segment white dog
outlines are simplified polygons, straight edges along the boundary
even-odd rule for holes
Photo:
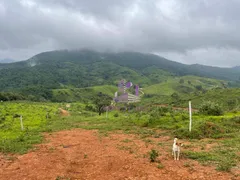
[[[172,155],[174,155],[174,160],[179,160],[180,152],[180,147],[184,144],[176,142],[179,140],[176,138],[174,138],[174,141],[172,151]]]

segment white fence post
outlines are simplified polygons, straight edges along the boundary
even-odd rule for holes
[[[108,118],[108,108],[107,106],[106,113],[106,118]]]
[[[21,130],[23,131],[24,130],[22,118],[22,114],[20,117]]]
[[[192,123],[192,114],[191,101],[189,101],[189,121],[190,119],[189,126],[189,130],[191,133]]]

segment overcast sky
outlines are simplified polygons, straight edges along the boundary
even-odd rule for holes
[[[101,51],[134,51],[155,53],[172,60],[188,64],[193,64],[197,63],[201,64],[219,66],[231,66],[240,65],[240,0],[0,0],[0,59],[11,58],[18,60],[25,60],[38,53],[45,51],[60,49],[74,49],[89,48]]]

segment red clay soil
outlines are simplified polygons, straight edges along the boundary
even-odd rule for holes
[[[203,166],[196,162],[188,159],[180,159],[180,161],[174,161],[171,155],[171,139],[167,136],[154,139],[155,143],[151,140],[145,141],[139,138],[139,136],[119,133],[111,134],[104,136],[96,131],[90,131],[79,129],[68,131],[64,131],[51,134],[46,134],[46,143],[38,145],[36,150],[20,156],[17,156],[16,159],[6,160],[6,156],[0,156],[0,180],[51,180],[60,179],[99,180],[175,180],[228,180],[240,178],[229,173],[219,172],[212,167]],[[149,163],[148,152],[153,148],[157,149],[160,155],[158,159],[163,167],[158,169],[158,163]],[[157,142],[164,143],[169,147],[157,145]]]

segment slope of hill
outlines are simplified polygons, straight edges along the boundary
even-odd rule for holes
[[[195,76],[184,76],[180,77],[175,77],[171,79],[169,79],[161,83],[155,84],[148,87],[144,88],[145,97],[143,100],[144,102],[165,103],[172,103],[176,105],[181,105],[186,106],[188,101],[189,101],[190,97],[194,97],[207,92],[208,91],[214,89],[225,89],[227,85],[227,81],[220,80],[208,78],[199,77]]]
[[[172,95],[173,93],[184,94],[192,93],[197,91],[201,91],[218,88],[224,88],[226,83],[225,81],[221,80],[212,79],[208,78],[204,78],[195,76],[185,76],[181,77],[176,77],[172,79],[167,80],[164,82],[157,84],[152,85],[143,89],[146,94],[153,95]]]
[[[213,89],[208,91],[204,93],[194,94],[190,94],[184,98],[183,99],[180,103],[184,102],[186,107],[186,102],[189,100],[191,100],[194,107],[197,108],[204,102],[206,101],[210,101],[215,102],[219,104],[224,107],[224,109],[230,110],[234,110],[236,108],[240,109],[240,88],[232,88],[228,89]]]
[[[18,91],[30,93],[30,94],[46,92],[44,96],[48,96],[47,90],[52,89],[80,88],[93,86],[108,85],[115,85],[117,81],[123,78],[139,84],[143,87],[147,87],[150,85],[161,83],[167,80],[177,76],[191,75],[236,81],[230,85],[236,86],[240,83],[236,82],[239,78],[240,74],[239,68],[221,68],[196,65],[186,65],[172,61],[166,59],[155,55],[132,52],[112,53],[101,53],[87,50],[73,51],[69,51],[54,51],[41,53],[33,57],[26,61],[4,64],[0,64],[0,91]]]
[[[52,101],[59,102],[68,102],[83,101],[88,102],[92,100],[92,98],[100,92],[107,95],[111,97],[113,97],[115,92],[117,91],[117,87],[115,86],[108,85],[104,85],[102,86],[98,86],[83,88],[77,88],[59,89],[54,89],[53,92]]]

